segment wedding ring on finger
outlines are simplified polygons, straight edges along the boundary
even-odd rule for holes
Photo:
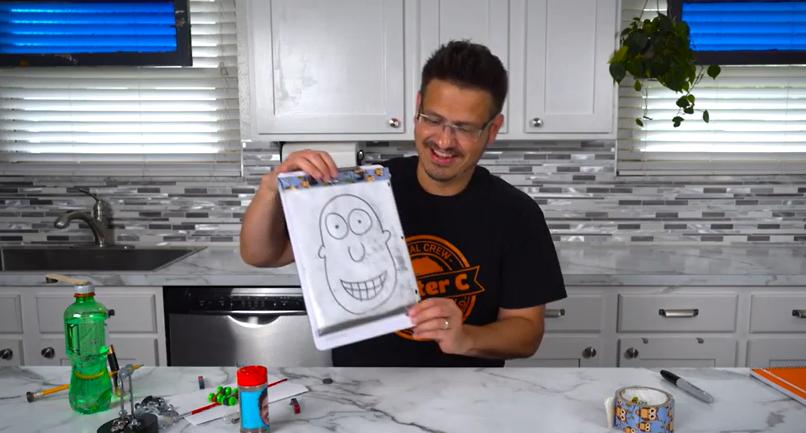
[[[446,330],[450,329],[449,328],[449,321],[446,319],[444,319],[443,329]]]

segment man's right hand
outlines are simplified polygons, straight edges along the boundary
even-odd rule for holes
[[[277,174],[294,171],[302,171],[309,175],[318,181],[322,181],[326,182],[336,178],[338,176],[336,163],[328,153],[323,151],[309,150],[302,150],[293,152],[275,169],[263,176],[261,183],[261,188],[264,188],[273,193],[277,193]]]

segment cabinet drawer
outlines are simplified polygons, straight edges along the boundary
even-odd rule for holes
[[[546,331],[600,332],[602,324],[603,306],[603,297],[600,295],[569,295],[569,297],[546,305],[545,320],[545,327]]]
[[[0,333],[22,333],[23,331],[20,296],[16,294],[4,294],[0,296]]]
[[[747,367],[757,367],[802,365],[806,365],[806,337],[802,338],[787,338],[783,339],[773,338],[752,338],[748,340],[747,361]]]
[[[109,309],[115,310],[115,314],[107,320],[108,328],[110,333],[157,333],[156,307],[156,299],[153,293],[145,294],[97,294],[95,298]],[[40,332],[45,333],[64,333],[63,316],[64,311],[74,300],[73,296],[58,295],[38,295],[36,299]]]
[[[504,363],[506,367],[592,367],[601,365],[602,339],[598,336],[589,337],[585,336],[547,335],[543,340],[538,350],[532,357],[508,360]]]
[[[758,333],[769,332],[806,332],[806,295],[778,294],[751,295],[750,332]]]
[[[661,332],[665,331],[670,332],[688,331],[699,332],[733,332],[736,327],[736,313],[738,296],[729,294],[721,295],[662,295],[640,294],[620,294],[619,299],[619,331],[626,332],[649,332],[654,331]]]

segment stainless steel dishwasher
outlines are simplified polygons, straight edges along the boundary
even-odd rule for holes
[[[311,367],[332,365],[329,351],[319,351],[314,345],[309,321],[300,288],[290,287],[232,288],[226,287],[165,287],[163,292],[165,313],[169,366],[224,366],[231,367],[250,364],[258,364],[270,367]]]

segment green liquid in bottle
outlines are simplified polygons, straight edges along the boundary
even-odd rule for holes
[[[90,295],[77,296],[75,302],[66,309],[64,314],[66,351],[72,367],[69,395],[70,407],[76,412],[83,414],[89,414],[106,411],[110,407],[112,392],[112,386],[106,363],[107,353],[109,349],[106,345],[106,325],[105,321],[108,315],[107,310],[104,305],[95,301],[94,296]]]

